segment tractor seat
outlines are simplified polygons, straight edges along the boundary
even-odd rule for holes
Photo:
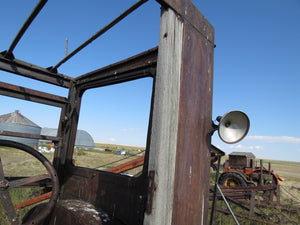
[[[110,219],[108,215],[104,212],[97,210],[92,204],[79,200],[59,200],[56,205],[51,215],[40,225],[45,224],[54,225],[99,225],[110,224]],[[24,218],[23,223],[30,220],[30,218],[34,218],[42,209],[46,203],[43,203],[31,209]]]

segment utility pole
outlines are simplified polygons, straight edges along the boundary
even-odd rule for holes
[[[68,54],[68,38],[66,38],[65,43],[65,56],[69,55]]]

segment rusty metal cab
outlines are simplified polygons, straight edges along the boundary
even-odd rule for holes
[[[238,169],[247,168],[254,168],[255,158],[256,158],[254,154],[250,152],[233,152],[229,154],[229,164],[231,168],[236,168],[234,169],[240,168]]]
[[[45,189],[52,188],[52,206],[47,209],[43,218],[36,220],[45,208],[44,202],[31,209],[23,219],[23,224],[62,224],[66,225],[77,224],[142,225],[173,224],[198,224],[200,220],[207,224],[209,181],[209,151],[210,139],[208,135],[211,129],[213,64],[214,29],[194,5],[188,0],[173,1],[169,0],[157,0],[161,7],[161,17],[159,45],[136,55],[77,77],[68,76],[59,72],[58,67],[137,8],[148,1],[139,1],[54,66],[46,68],[19,60],[13,53],[14,48],[34,18],[47,2],[41,0],[26,21],[10,47],[0,54],[0,70],[39,81],[66,89],[68,93],[67,97],[52,94],[0,81],[0,95],[60,108],[60,114],[57,135],[53,136],[31,134],[1,130],[1,136],[9,136],[47,140],[52,142],[55,149],[52,165],[55,172],[31,182],[26,178],[26,185],[33,186],[45,185]],[[105,171],[76,165],[74,161],[76,133],[80,116],[84,93],[89,90],[145,78],[150,77],[153,82],[145,154],[141,162],[144,166],[139,176],[134,177],[123,175],[115,171]],[[7,183],[1,186],[6,196],[11,179],[0,171],[0,178]],[[7,207],[11,225],[22,223],[10,213],[14,211],[12,204]],[[59,190],[53,188],[55,182],[56,176],[59,182]],[[46,180],[52,177],[52,183]],[[35,154],[34,149],[29,151]]]

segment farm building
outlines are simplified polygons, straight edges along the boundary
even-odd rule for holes
[[[14,112],[6,114],[0,116],[0,131],[3,130],[7,131],[24,133],[35,134],[39,135],[41,131],[41,127],[40,127],[36,124],[25,117],[17,110],[14,111]],[[0,139],[12,140],[13,141],[19,142],[33,146],[38,144],[38,140],[36,139],[24,138],[16,137],[4,136],[0,136]]]
[[[77,130],[76,138],[75,143],[75,147],[92,148],[96,147],[95,146],[94,141],[91,135],[87,132],[83,130]],[[42,128],[41,133],[41,135],[52,136],[56,136],[57,134],[57,129],[51,128]]]
[[[24,133],[40,135],[57,136],[57,129],[53,128],[42,128],[22,115],[17,109],[14,112],[2,115],[0,115],[0,130],[7,131]],[[91,148],[95,147],[94,141],[90,134],[83,130],[77,130],[76,140],[75,143],[75,147]],[[25,138],[6,136],[0,136],[0,139],[12,140],[18,142],[30,145],[31,146],[38,146],[40,140],[36,139]]]

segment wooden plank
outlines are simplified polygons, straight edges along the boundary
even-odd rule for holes
[[[210,157],[208,146],[211,136],[207,136],[211,129],[213,64],[213,54],[214,44],[192,24],[168,7],[162,12],[157,73],[156,77],[151,136],[150,143],[149,171],[155,171],[156,190],[154,193],[151,214],[145,214],[144,225],[162,224],[166,225],[175,224],[190,225],[207,224]]]
[[[171,9],[162,13],[160,31],[160,37],[158,55],[157,73],[155,83],[152,127],[150,144],[149,167],[149,171],[155,170],[155,181],[157,188],[153,197],[152,214],[145,214],[144,224],[155,225],[162,224],[166,225],[171,224],[172,218],[172,213],[174,182],[174,176],[177,140],[180,91],[180,80],[181,62],[182,42],[181,38],[183,29],[182,22]]]
[[[177,147],[175,175],[173,211],[173,224],[206,224],[208,211],[208,193],[210,161],[210,153],[208,147],[210,143],[210,136],[207,136],[211,129],[212,113],[212,92],[213,70],[213,51],[214,45],[205,38],[190,24],[184,21],[182,59],[182,63],[180,89],[180,98]],[[182,211],[183,207],[186,210]]]

